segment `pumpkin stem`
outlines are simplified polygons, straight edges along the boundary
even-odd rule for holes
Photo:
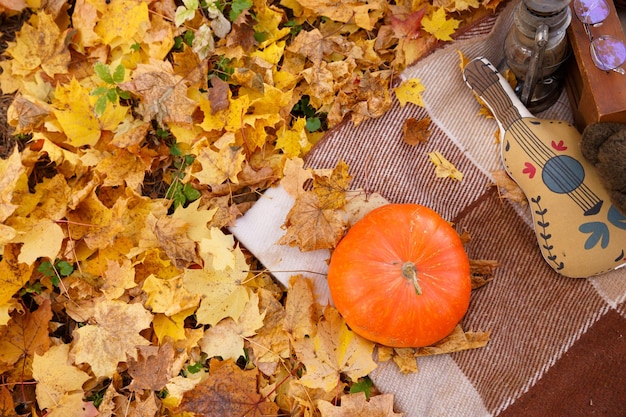
[[[408,261],[403,264],[402,269],[402,273],[404,278],[411,280],[415,288],[417,295],[421,295],[422,291],[417,278],[417,268],[413,262]]]

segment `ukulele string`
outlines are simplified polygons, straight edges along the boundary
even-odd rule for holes
[[[480,95],[492,108],[493,112],[497,117],[504,131],[511,130],[512,134],[520,139],[518,144],[534,163],[543,168],[550,159],[555,169],[543,170],[543,175],[562,190],[572,190],[565,193],[586,213],[590,213],[601,201],[580,178],[572,168],[541,142],[525,123],[519,123],[522,119],[521,115],[500,83],[500,78],[494,70],[483,63],[476,61],[465,74],[468,85]]]

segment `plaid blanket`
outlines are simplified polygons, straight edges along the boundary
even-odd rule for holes
[[[391,202],[423,204],[437,211],[460,231],[468,230],[473,238],[465,247],[471,259],[496,259],[499,264],[494,281],[473,292],[469,311],[462,323],[464,330],[491,330],[491,340],[485,348],[444,355],[417,358],[420,372],[403,376],[392,363],[384,364],[370,375],[379,390],[395,394],[395,409],[407,416],[626,416],[626,268],[592,278],[572,279],[559,276],[544,261],[537,247],[528,206],[500,198],[491,173],[502,168],[498,147],[495,142],[496,122],[478,115],[479,105],[463,81],[459,65],[459,49],[468,58],[483,56],[495,64],[503,62],[503,40],[512,23],[512,10],[518,1],[513,1],[495,18],[486,20],[448,47],[437,51],[405,72],[403,78],[419,78],[426,89],[423,95],[425,107],[395,105],[385,116],[356,126],[346,122],[330,132],[307,156],[306,165],[315,168],[333,168],[339,159],[347,162],[354,178],[351,186],[380,193]],[[270,190],[272,197],[260,199],[231,231],[281,280],[289,279],[279,270],[304,269],[325,273],[327,252],[299,254],[273,244],[271,236],[283,233],[280,228],[291,201],[279,190]],[[428,116],[433,120],[431,137],[427,143],[412,147],[402,141],[402,124],[410,117],[418,120]],[[438,150],[465,175],[461,182],[437,178],[427,153]],[[564,92],[559,102],[538,117],[572,121],[569,103]],[[319,298],[328,297],[324,279],[314,274]]]

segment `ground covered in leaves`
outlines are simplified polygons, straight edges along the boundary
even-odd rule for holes
[[[1,56],[0,181],[0,415],[95,416],[177,416],[346,415],[393,416],[393,397],[376,393],[367,375],[375,369],[374,345],[352,333],[335,310],[315,304],[309,282],[296,276],[290,289],[281,288],[226,230],[267,188],[290,175],[300,188],[308,178],[318,193],[304,194],[328,217],[342,205],[341,195],[349,186],[348,168],[340,164],[332,173],[312,174],[302,168],[302,157],[331,127],[348,120],[355,125],[389,110],[400,71],[499,6],[500,0],[368,1],[282,0],[183,0],[78,0],[74,1],[0,0]],[[392,359],[407,372],[414,371],[415,356],[429,351],[379,349],[378,360]],[[402,101],[420,104],[420,80],[413,80],[397,89]],[[331,248],[341,236],[341,226],[321,244]],[[454,350],[456,342],[447,341],[435,353]],[[287,243],[301,244],[296,230]]]

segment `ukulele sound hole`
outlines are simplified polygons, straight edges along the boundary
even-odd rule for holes
[[[559,155],[548,160],[545,164],[542,176],[543,183],[553,192],[560,194],[571,193],[583,183],[585,174],[583,167],[576,159],[566,155]]]

